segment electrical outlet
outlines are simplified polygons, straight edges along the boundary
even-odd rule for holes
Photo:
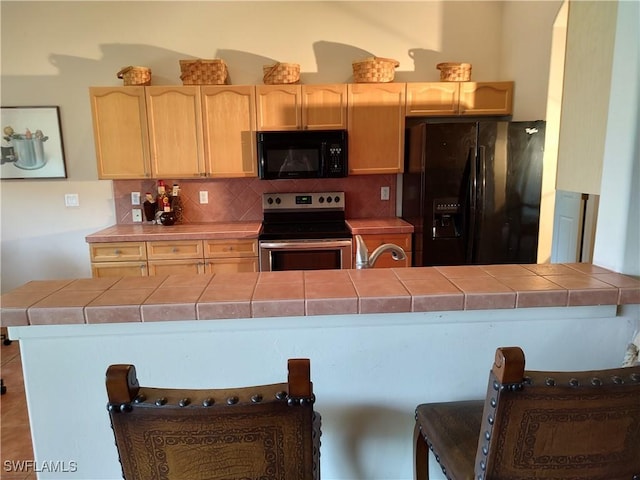
[[[79,207],[79,195],[77,194],[65,194],[64,198],[65,200],[65,206],[68,207]]]
[[[383,200],[389,200],[390,192],[390,190],[388,186],[384,186],[386,187],[381,187],[380,195],[380,199]]]
[[[200,191],[199,194],[199,200],[200,204],[208,204],[208,191]]]
[[[132,209],[132,221],[135,222],[142,222],[142,210],[140,209]]]
[[[131,192],[131,204],[134,205],[140,205],[141,198],[140,196],[140,192]]]

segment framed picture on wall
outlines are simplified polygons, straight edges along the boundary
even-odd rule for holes
[[[2,133],[0,168],[0,179],[66,178],[66,170],[59,112],[59,107],[55,106],[19,107],[3,107],[0,114]]]

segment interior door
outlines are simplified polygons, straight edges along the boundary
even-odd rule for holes
[[[582,226],[582,194],[577,192],[557,191],[554,220],[551,261],[553,263],[571,263],[579,261],[579,249],[580,233]]]

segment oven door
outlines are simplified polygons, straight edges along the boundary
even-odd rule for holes
[[[304,270],[335,269],[345,269],[352,268],[352,239],[319,239],[317,240],[264,240],[259,242],[260,271],[267,271]]]

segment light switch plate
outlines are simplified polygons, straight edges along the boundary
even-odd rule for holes
[[[65,200],[65,206],[68,207],[79,207],[79,195],[77,194],[65,194],[64,198]]]
[[[142,210],[140,209],[132,209],[132,221],[138,223],[138,222],[142,222]]]
[[[131,204],[134,205],[140,205],[141,198],[140,196],[140,192],[131,192]]]
[[[199,194],[199,200],[200,204],[208,204],[208,191],[200,191]]]

